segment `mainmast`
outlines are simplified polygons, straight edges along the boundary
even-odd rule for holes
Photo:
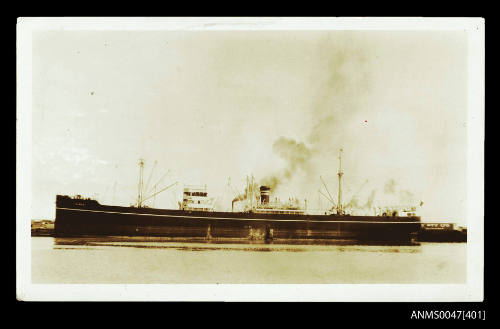
[[[341,149],[340,148],[339,155],[339,169],[338,174],[339,186],[338,197],[337,210],[337,214],[343,214],[342,200],[342,196],[341,179],[343,174],[342,169],[342,161],[341,163],[342,158],[342,154],[343,150]]]
[[[140,173],[139,177],[138,196],[137,206],[138,208],[142,206],[142,200],[143,180],[143,176],[144,162],[142,158],[140,159],[139,160]]]

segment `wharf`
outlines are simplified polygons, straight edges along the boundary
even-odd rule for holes
[[[54,221],[48,220],[32,220],[31,223],[31,236],[54,236]]]
[[[453,223],[421,223],[421,229],[418,234],[418,238],[417,238],[419,242],[467,242],[467,228],[459,226]]]

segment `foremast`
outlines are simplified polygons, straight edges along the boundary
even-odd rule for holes
[[[161,177],[161,179],[153,186],[154,190],[154,194],[147,195],[152,190],[146,191],[144,189],[144,159],[140,158],[139,161],[139,179],[138,188],[137,207],[139,208],[144,207],[145,202],[173,186],[177,185],[178,182],[169,185],[157,191],[157,186],[166,175],[169,171]],[[150,180],[151,180],[152,175],[152,171],[148,180],[146,184],[146,189],[148,189]],[[146,192],[146,197],[145,195],[144,191]],[[156,161],[155,164],[156,167]]]
[[[141,159],[139,159],[139,163],[140,171],[139,175],[138,192],[137,207],[142,207],[142,201],[143,197],[142,193],[143,189],[143,175],[144,165],[144,161],[141,157]]]

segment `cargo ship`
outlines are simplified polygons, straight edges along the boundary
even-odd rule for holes
[[[215,211],[213,204],[208,197],[206,186],[184,186],[183,197],[178,209],[165,209],[151,208],[143,205],[145,199],[141,193],[143,166],[142,159],[140,163],[139,194],[137,204],[127,207],[100,204],[97,200],[75,196],[56,195],[56,203],[55,236],[86,236],[91,235],[165,237],[173,239],[241,242],[248,241],[266,242],[279,241],[322,241],[326,240],[349,241],[359,243],[369,243],[409,244],[414,243],[421,226],[420,217],[412,211],[394,212],[385,212],[376,216],[356,216],[348,214],[343,207],[341,183],[342,175],[341,149],[339,156],[338,182],[339,186],[338,201],[335,208],[323,214],[310,214],[296,204],[280,204],[270,201],[270,187],[266,186],[255,187],[254,182],[247,179],[247,186],[244,198],[246,203],[244,210],[236,211]]]

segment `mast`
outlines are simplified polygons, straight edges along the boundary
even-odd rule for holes
[[[247,209],[250,209],[250,192],[249,188],[250,184],[249,183],[249,178],[247,174],[246,179],[246,189],[245,194],[247,205]]]
[[[137,206],[138,208],[142,206],[142,198],[143,180],[143,176],[144,162],[142,158],[140,160],[139,158],[140,176],[139,174],[138,199]]]
[[[253,197],[253,176],[252,174],[249,178],[249,191],[250,207],[250,211],[253,211],[254,202]]]
[[[342,151],[343,153],[342,147],[339,152],[339,167],[338,176],[339,186],[338,197],[337,210],[337,214],[343,214],[342,200],[342,196],[341,179],[343,174],[342,169],[342,161],[341,163],[342,155]]]
[[[247,174],[246,179],[246,188],[245,195],[247,203],[247,207],[250,212],[253,211],[254,208],[256,204],[255,199],[254,201],[255,196],[254,183],[255,185],[253,174],[249,176]]]
[[[251,185],[252,183],[251,187],[252,195],[251,194],[252,198],[252,211],[254,210],[256,202],[255,198],[254,181],[254,177],[252,173],[251,178]]]

